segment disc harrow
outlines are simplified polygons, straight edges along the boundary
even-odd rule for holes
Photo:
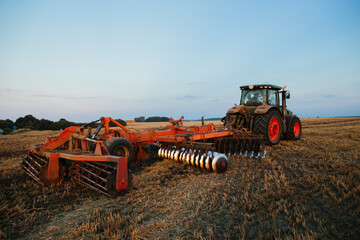
[[[63,181],[65,175],[73,181],[112,198],[125,190],[129,189],[129,178],[128,169],[132,162],[151,158],[154,154],[162,158],[167,158],[202,169],[220,173],[226,171],[229,165],[229,157],[242,155],[254,158],[264,158],[266,154],[262,136],[252,134],[248,132],[219,130],[212,123],[199,126],[184,127],[181,120],[171,120],[170,125],[160,129],[141,132],[134,132],[109,117],[102,117],[95,132],[85,126],[74,126],[66,128],[59,136],[49,137],[46,142],[32,146],[27,156],[23,159],[22,166],[27,174],[42,185],[51,186]],[[118,128],[110,128],[110,123],[115,124]]]
[[[170,159],[203,169],[216,172],[225,172],[229,164],[228,157],[235,156],[245,156],[251,158],[265,158],[266,154],[265,146],[262,144],[261,140],[244,140],[229,138],[226,139],[216,140],[215,143],[194,143],[186,145],[182,145],[178,146],[174,145],[165,145],[158,150],[158,157],[163,158]]]

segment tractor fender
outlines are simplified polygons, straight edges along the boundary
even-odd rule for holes
[[[278,107],[270,105],[265,105],[265,104],[257,107],[254,112],[256,114],[262,115],[267,113],[268,111],[273,109],[280,114],[281,122],[280,124],[282,124],[282,132],[285,133],[287,129],[287,126],[284,121],[283,116]]]
[[[245,105],[237,105],[231,108],[227,111],[227,114],[240,113],[244,113],[245,111]]]
[[[270,109],[274,108],[278,110],[276,107],[269,105],[261,105],[257,107],[254,112],[256,114],[263,114],[267,113]]]

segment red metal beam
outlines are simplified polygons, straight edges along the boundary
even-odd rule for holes
[[[47,172],[47,179],[52,180],[54,180],[58,178],[59,176],[59,154],[57,153],[51,153],[49,159],[48,167]]]
[[[127,158],[123,157],[122,157],[118,158],[117,174],[116,181],[116,188],[119,192],[119,190],[128,189],[128,171],[127,162]]]

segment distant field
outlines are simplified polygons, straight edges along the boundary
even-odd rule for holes
[[[25,174],[19,165],[30,144],[45,141],[46,136],[59,133],[51,131],[32,131],[12,135],[0,136],[0,239],[12,239],[16,238],[31,239],[167,239],[171,238],[184,239],[276,239],[358,239],[360,235],[360,161],[359,157],[360,135],[360,118],[321,118],[317,119],[302,119],[303,127],[303,138],[298,142],[284,141],[268,150],[268,158],[261,160],[256,160],[243,157],[229,157],[230,169],[224,174],[210,173],[169,160],[160,160],[133,174],[133,188],[126,194],[115,199],[105,197],[68,181],[54,188],[43,187],[36,183]],[[167,123],[132,123],[128,127],[137,131],[165,126]],[[186,125],[202,124],[199,122],[185,122]],[[221,121],[215,121],[214,125],[221,126]]]

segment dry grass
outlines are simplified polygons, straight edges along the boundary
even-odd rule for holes
[[[0,137],[0,238],[48,239],[52,238],[67,239],[169,239],[251,239],[256,238],[271,239],[317,239],[322,238],[345,239],[356,239],[360,234],[360,164],[359,160],[360,118],[337,118],[333,119],[303,119],[303,139],[297,142],[284,141],[270,150],[270,156],[264,160],[256,160],[239,157],[230,157],[230,169],[224,174],[209,173],[168,160],[159,161],[132,176],[134,188],[127,194],[116,199],[110,199],[77,186],[70,182],[53,188],[42,187],[26,177],[18,165],[29,144],[44,141],[49,132],[30,132]],[[131,126],[141,130],[148,128],[154,128],[155,124]]]

